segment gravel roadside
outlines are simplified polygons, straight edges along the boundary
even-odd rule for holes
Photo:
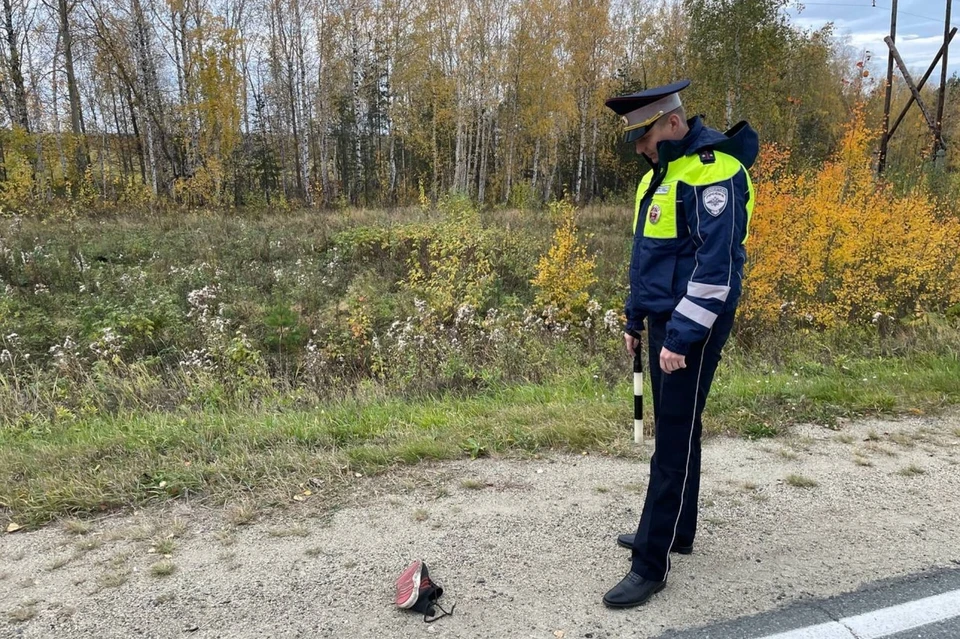
[[[36,532],[0,535],[0,637],[338,637],[359,638],[392,636],[586,638],[653,637],[668,629],[689,627],[771,609],[799,599],[839,594],[874,580],[960,563],[960,410],[937,416],[849,422],[838,431],[807,424],[776,440],[711,439],[704,444],[700,531],[693,556],[676,556],[667,589],[642,608],[625,611],[605,610],[599,598],[627,572],[629,552],[615,546],[615,534],[634,530],[646,484],[647,462],[590,455],[553,455],[533,460],[486,459],[425,465],[373,478],[350,477],[345,505],[332,511],[321,507],[322,487],[307,487],[288,508],[261,513],[246,525],[237,524],[254,513],[181,502],[164,508],[89,520],[82,525],[51,525]],[[426,560],[432,577],[444,587],[443,605],[457,604],[455,614],[431,624],[392,606],[393,580],[414,557]]]

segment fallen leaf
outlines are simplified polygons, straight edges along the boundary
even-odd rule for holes
[[[6,531],[8,533],[12,533],[17,531],[21,529],[22,527],[18,524],[14,522],[12,522],[7,526]]]
[[[308,489],[303,491],[303,495],[306,496],[310,496],[314,493]]]
[[[305,501],[305,499],[303,496],[299,495],[294,495],[293,498],[293,500],[300,502]]]
[[[562,630],[558,630],[554,632],[554,636],[558,639],[563,639],[564,635],[565,637],[565,632]]]
[[[360,478],[364,475],[361,474],[363,473],[357,472],[355,473],[355,477]]]

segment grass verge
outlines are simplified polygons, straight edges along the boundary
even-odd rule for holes
[[[263,505],[289,502],[304,482],[328,487],[313,494],[313,499],[331,500],[337,486],[396,465],[498,454],[529,454],[545,450],[590,451],[626,456],[639,454],[631,445],[632,405],[627,384],[611,389],[585,375],[561,383],[503,388],[467,398],[450,396],[421,400],[386,400],[329,404],[311,411],[260,413],[256,412],[162,413],[76,419],[35,429],[0,429],[0,522],[13,521],[26,526],[37,526],[56,517],[104,511],[192,495],[222,502],[237,500]],[[719,372],[705,419],[706,430],[754,437],[773,436],[794,422],[816,422],[831,425],[839,417],[879,414],[928,413],[960,400],[960,361],[954,356],[922,356],[893,360],[847,361],[841,366],[819,368],[812,375],[780,372],[762,374],[732,366]]]

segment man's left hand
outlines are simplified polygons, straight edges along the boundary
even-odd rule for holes
[[[685,357],[686,356],[677,354],[663,347],[661,351],[660,356],[660,366],[663,372],[669,374],[681,368],[686,368]]]

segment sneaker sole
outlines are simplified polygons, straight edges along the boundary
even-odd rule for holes
[[[422,566],[422,561],[416,559],[404,571],[397,580],[396,584],[397,590],[397,595],[395,601],[396,605],[403,609],[409,609],[415,604],[418,598],[420,589]],[[407,586],[410,586],[410,592],[406,591]]]

